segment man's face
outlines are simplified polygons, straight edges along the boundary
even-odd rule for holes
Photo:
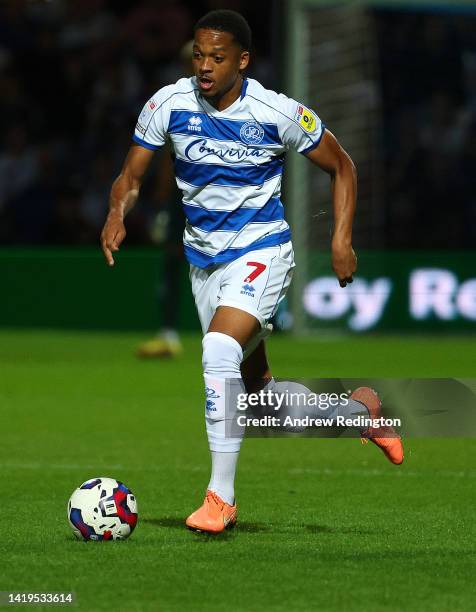
[[[245,69],[249,61],[249,53],[245,51],[235,42],[232,34],[225,32],[208,29],[197,29],[193,49],[193,68],[201,94],[206,98],[220,97],[232,88],[241,70]]]

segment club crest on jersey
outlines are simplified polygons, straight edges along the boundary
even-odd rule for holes
[[[202,128],[201,127],[202,119],[198,116],[191,116],[189,120],[187,128],[189,131],[200,132]]]
[[[240,137],[243,142],[250,145],[253,145],[261,143],[264,137],[264,130],[261,125],[254,121],[251,121],[244,123],[240,130]]]
[[[316,117],[314,113],[309,109],[300,104],[299,104],[296,112],[295,119],[303,129],[307,132],[313,132],[316,127]]]
[[[254,295],[255,289],[251,284],[244,284],[240,293],[240,294],[248,296],[254,298],[255,294]]]

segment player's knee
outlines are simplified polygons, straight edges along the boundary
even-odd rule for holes
[[[243,352],[239,343],[232,337],[222,333],[216,332],[208,332],[204,337],[202,343],[203,349],[202,362],[204,373],[222,378],[235,378],[240,376],[240,367],[243,357]]]

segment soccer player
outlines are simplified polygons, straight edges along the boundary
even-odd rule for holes
[[[250,58],[251,32],[245,19],[238,12],[217,10],[207,14],[196,23],[193,50],[194,78],[184,78],[159,90],[145,105],[139,117],[131,146],[120,175],[112,186],[109,213],[101,236],[102,248],[108,264],[114,265],[114,256],[125,236],[124,217],[137,200],[142,179],[155,151],[169,141],[173,149],[177,184],[182,191],[185,216],[184,249],[189,262],[192,288],[204,335],[202,359],[206,394],[205,418],[212,463],[211,477],[203,505],[186,519],[187,527],[216,534],[236,522],[234,480],[242,435],[227,436],[226,421],[230,418],[225,409],[226,389],[232,380],[235,390],[251,391],[273,382],[265,351],[264,339],[269,333],[268,322],[288,289],[295,266],[289,226],[285,221],[280,192],[285,153],[290,149],[296,150],[330,175],[334,215],[332,243],[332,266],[342,288],[352,280],[357,264],[351,242],[356,196],[356,171],[349,156],[313,111],[300,102],[266,89],[258,82],[243,76]],[[375,443],[394,464],[402,463],[403,447],[396,432],[380,429],[362,431],[361,435]],[[380,415],[380,401],[372,390],[364,388],[354,391],[350,404],[353,411],[366,409],[371,417]]]

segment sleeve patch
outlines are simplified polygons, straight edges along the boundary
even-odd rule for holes
[[[317,119],[316,115],[312,111],[306,107],[298,103],[298,105],[295,116],[295,121],[307,132],[311,133],[316,129]]]
[[[157,104],[153,98],[145,104],[139,116],[137,125],[137,129],[144,135],[148,125],[148,124],[154,111],[157,107]]]

